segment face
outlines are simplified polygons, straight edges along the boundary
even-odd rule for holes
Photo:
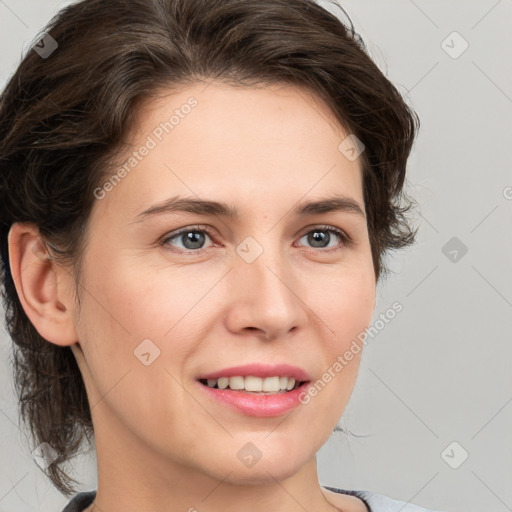
[[[91,214],[81,282],[81,309],[74,322],[79,343],[72,347],[83,374],[91,406],[98,451],[116,458],[138,453],[137,468],[176,465],[222,480],[255,482],[291,476],[314,455],[331,434],[351,395],[359,366],[360,350],[344,366],[336,365],[369,323],[375,306],[375,278],[365,217],[360,160],[351,161],[337,148],[347,135],[324,104],[304,90],[287,86],[260,88],[235,87],[213,82],[207,87],[200,85],[147,102],[140,110],[128,149],[113,173],[137,151],[139,155],[114,179],[101,188]],[[210,388],[198,379],[208,376],[261,376],[261,383],[276,384],[262,377],[289,377],[297,372],[297,381],[308,380],[298,401],[296,391],[278,393],[272,397]],[[237,212],[231,217],[211,208],[181,210],[168,207],[170,198],[215,201]],[[345,197],[344,208],[297,212],[304,204]],[[244,385],[259,386],[259,379],[246,379]],[[306,391],[317,382],[317,390],[304,399]],[[228,370],[242,365],[261,365],[243,370]],[[256,464],[244,463],[248,456],[259,458]]]

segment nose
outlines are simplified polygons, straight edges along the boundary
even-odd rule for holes
[[[299,269],[293,267],[282,252],[278,250],[271,251],[267,246],[263,251],[254,261],[250,262],[242,257],[235,257],[234,267],[228,275],[227,289],[229,306],[227,314],[227,328],[232,332],[238,334],[256,331],[260,337],[266,340],[272,340],[285,337],[291,332],[305,327],[308,321],[306,300],[305,280],[300,278]]]

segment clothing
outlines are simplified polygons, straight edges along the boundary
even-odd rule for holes
[[[369,512],[441,512],[428,509],[426,509],[413,504],[398,500],[396,500],[384,495],[375,493],[368,491],[358,490],[354,491],[348,490],[344,490],[327,486],[323,486],[325,489],[343,494],[355,496],[361,499],[367,507]]]
[[[68,503],[62,512],[81,512],[89,506],[94,500],[96,496],[96,490],[92,490],[90,491],[82,492],[75,495]]]
[[[429,510],[401,501],[395,500],[386,496],[368,491],[354,490],[345,490],[324,486],[325,489],[342,494],[354,496],[359,498],[364,502],[367,507],[369,512],[437,512]],[[95,498],[96,494],[96,489],[91,491],[81,492],[74,496],[61,512],[81,512],[91,504]]]

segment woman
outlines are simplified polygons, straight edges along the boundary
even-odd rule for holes
[[[325,443],[348,403],[357,375],[364,336],[375,307],[375,285],[385,271],[382,259],[386,251],[413,244],[415,231],[406,222],[402,191],[407,161],[418,125],[417,117],[367,55],[357,33],[311,0],[82,0],[61,11],[9,80],[0,102],[1,247],[7,327],[16,346],[15,373],[21,413],[43,453],[49,478],[68,497],[74,490],[61,465],[77,453],[84,436],[94,436],[98,463],[98,489],[74,496],[64,511],[102,512],[155,510],[402,511],[426,510],[375,493],[320,487],[314,454]]]

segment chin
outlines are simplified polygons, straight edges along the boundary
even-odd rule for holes
[[[280,460],[276,459],[265,461],[261,460],[251,468],[239,468],[233,469],[232,465],[226,468],[227,472],[231,470],[230,475],[223,480],[233,485],[261,486],[264,485],[275,485],[276,481],[283,481],[295,475],[301,468],[301,464],[293,464],[291,460]]]
[[[282,481],[291,477],[295,474],[316,454],[313,446],[308,450],[304,443],[299,440],[292,442],[282,439],[280,444],[278,435],[274,433],[269,436],[276,436],[273,442],[255,439],[242,443],[242,448],[233,452],[236,459],[234,464],[232,459],[225,460],[225,468],[221,472],[225,475],[230,472],[228,478],[233,484],[244,485],[257,485],[274,484],[276,480]],[[270,435],[266,432],[265,436]]]

